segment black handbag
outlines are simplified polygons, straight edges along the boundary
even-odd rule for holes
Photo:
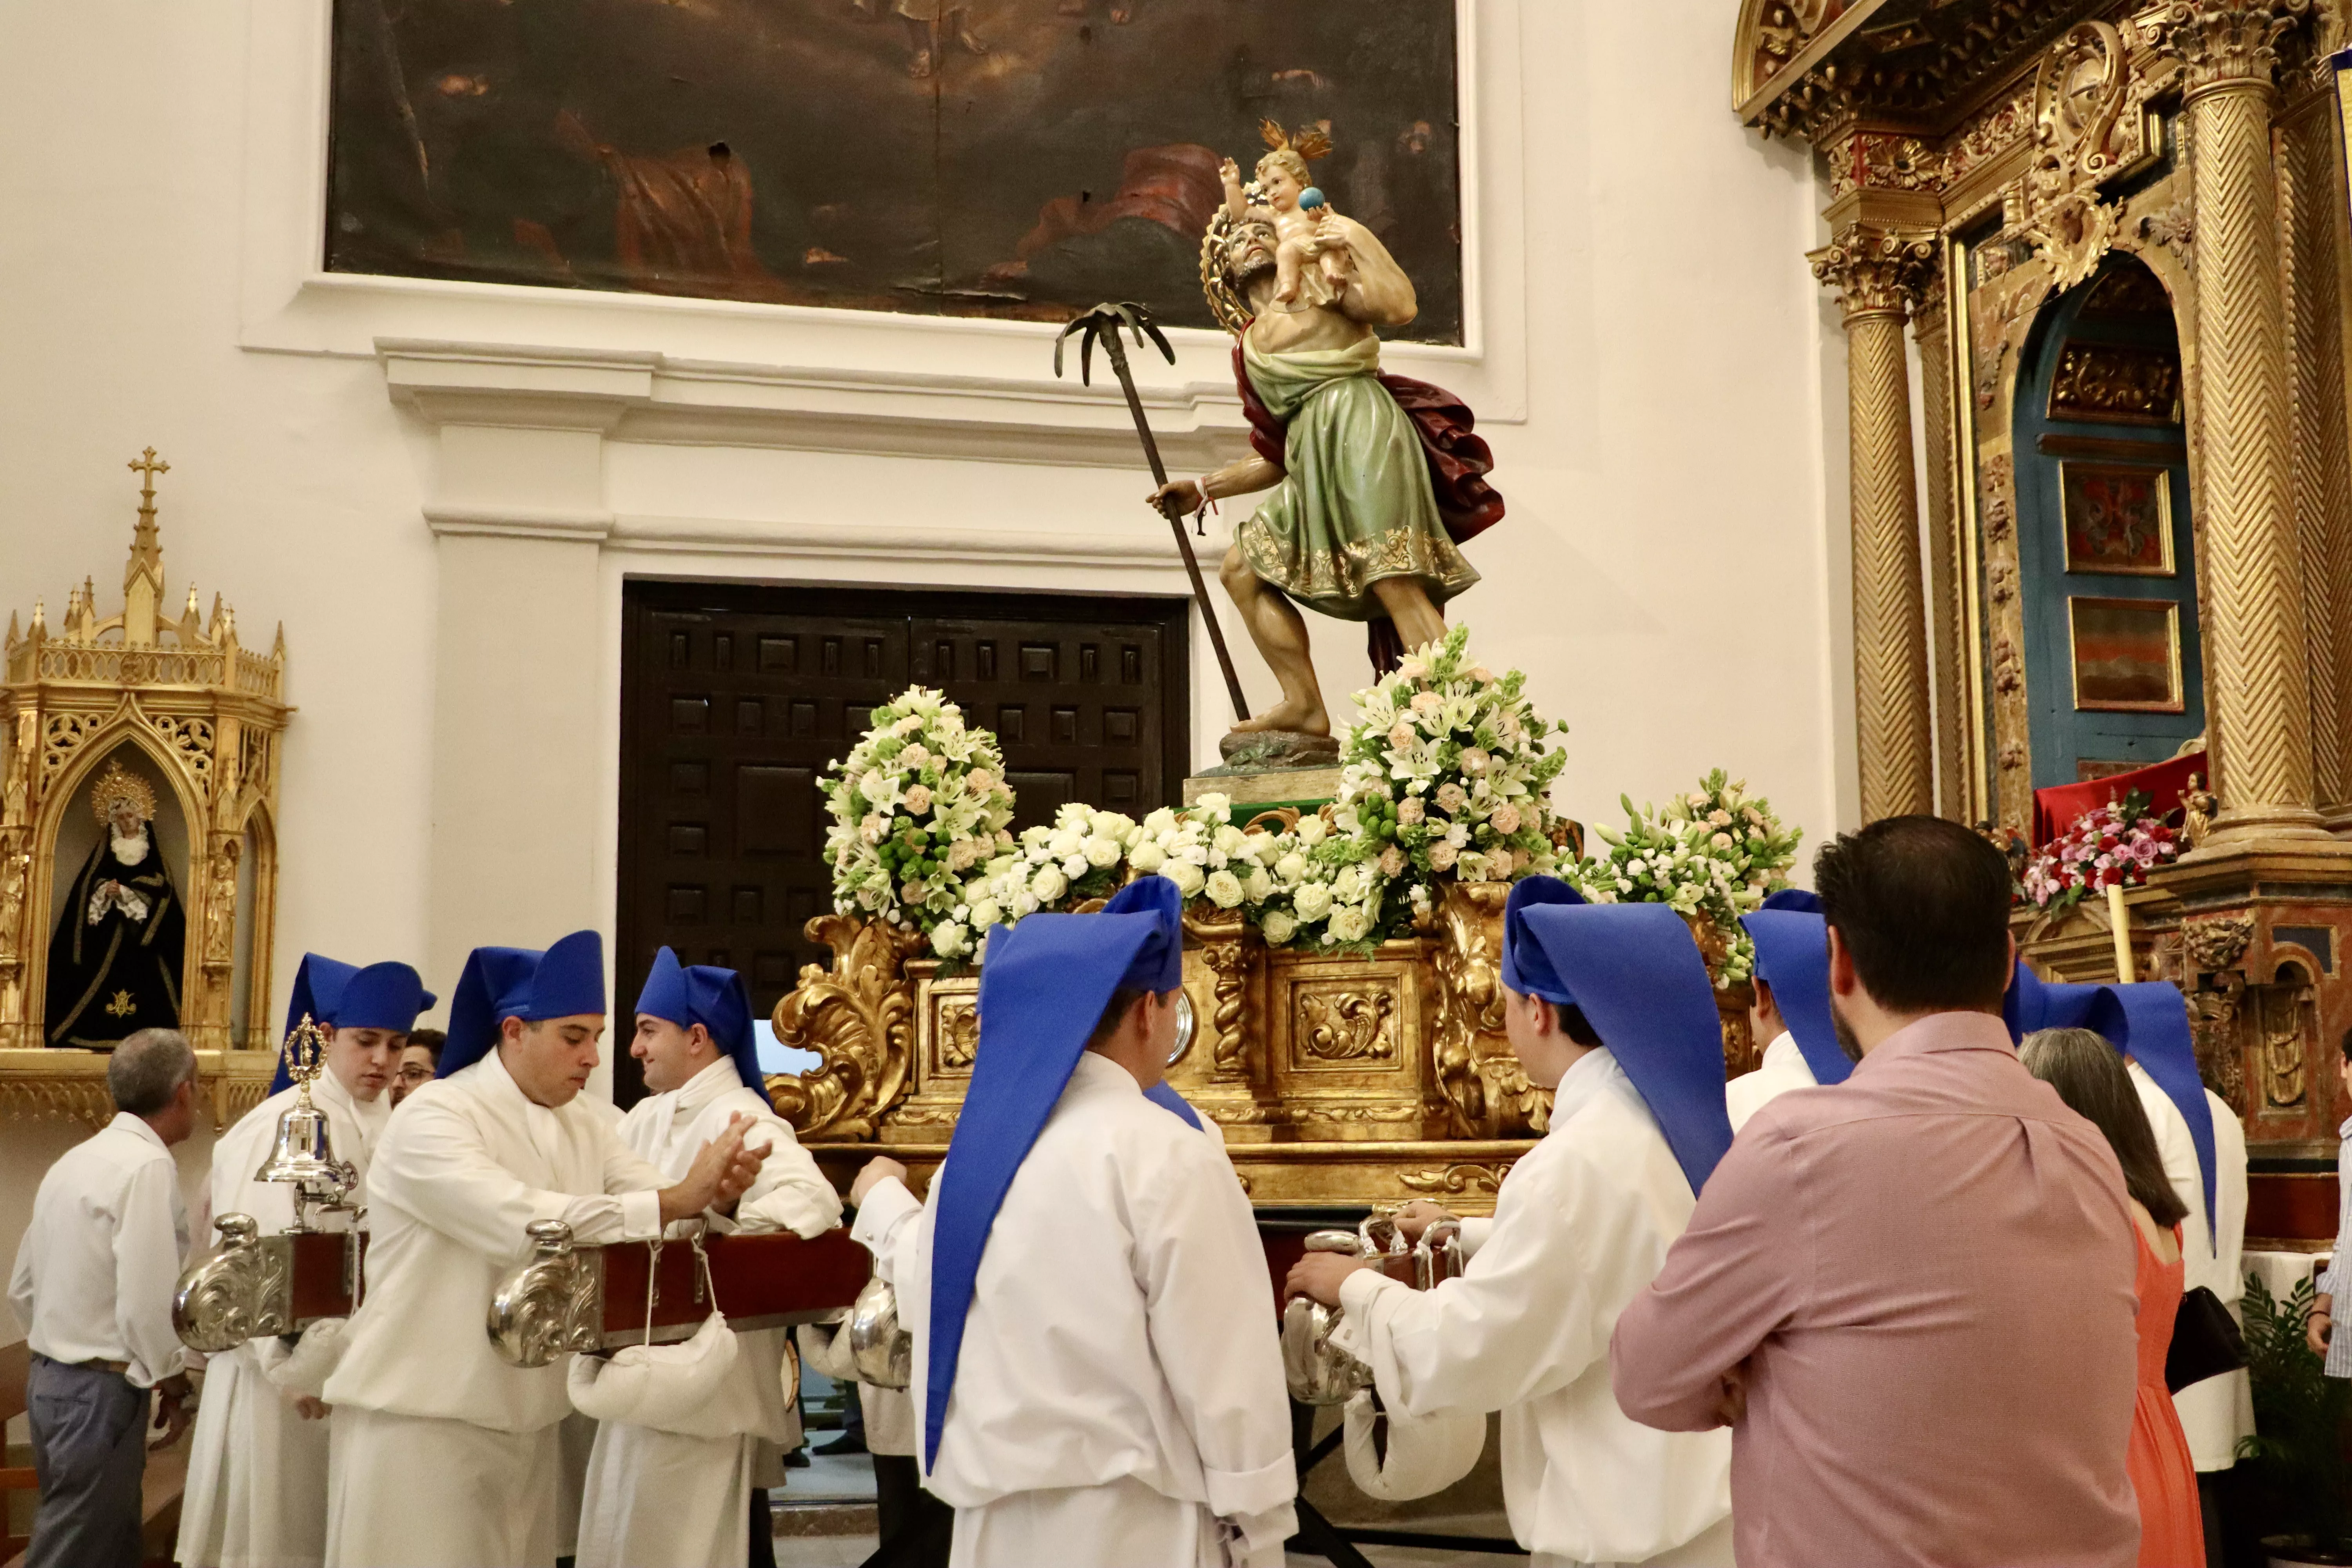
[[[2166,1362],[2167,1390],[2175,1393],[2189,1385],[2243,1367],[2248,1363],[2241,1329],[2229,1310],[2210,1289],[2200,1286],[2185,1290],[2179,1301]]]

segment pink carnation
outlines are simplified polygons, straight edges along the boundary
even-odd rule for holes
[[[932,803],[932,795],[929,786],[918,784],[908,788],[905,795],[905,804],[910,815],[919,816],[929,812]]]
[[[1453,868],[1458,853],[1454,846],[1441,838],[1429,847],[1429,858],[1432,871],[1444,872]]]
[[[1516,804],[1507,801],[1496,809],[1490,819],[1492,826],[1497,833],[1507,835],[1517,832],[1521,825],[1521,816]]]

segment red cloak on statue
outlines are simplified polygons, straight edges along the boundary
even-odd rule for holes
[[[1406,415],[1421,444],[1443,527],[1458,547],[1503,518],[1504,500],[1486,478],[1494,465],[1487,443],[1475,434],[1475,416],[1465,404],[1446,390],[1424,382],[1383,372],[1376,377]],[[1233,354],[1234,369],[1255,452],[1270,463],[1286,465],[1286,423],[1271,413],[1255,392],[1246,374],[1242,347],[1237,341]],[[1393,623],[1383,616],[1368,620],[1368,652],[1377,677],[1388,673],[1402,661],[1403,647]]]

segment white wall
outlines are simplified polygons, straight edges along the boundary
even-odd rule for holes
[[[173,464],[159,496],[170,600],[225,589],[250,646],[285,622],[293,719],[284,753],[277,1005],[303,950],[420,961],[446,997],[466,944],[534,941],[612,920],[619,582],[630,572],[1181,592],[1158,522],[1134,507],[1137,540],[1094,546],[1145,485],[1118,446],[1124,416],[1101,396],[1074,404],[1045,374],[1051,329],[989,323],[907,325],[835,313],[425,285],[374,291],[304,282],[301,247],[315,244],[323,0],[167,6],[140,0],[0,8],[0,608],[52,607],[88,574],[111,608],[136,498],[124,461],[152,443]],[[1724,68],[1734,7],[1710,0],[1468,0],[1475,47],[1472,232],[1484,340],[1468,352],[1392,354],[1391,363],[1463,392],[1480,413],[1510,515],[1468,552],[1487,580],[1456,605],[1488,664],[1527,668],[1540,705],[1573,725],[1559,804],[1589,822],[1612,819],[1619,792],[1656,799],[1718,763],[1745,775],[1816,842],[1852,811],[1842,469],[1843,349],[1805,261],[1820,205],[1808,153],[1761,145],[1728,112]],[[1038,440],[1044,461],[1011,466],[1002,442],[959,459],[919,457],[929,413],[831,453],[805,423],[742,445],[677,444],[656,425],[611,426],[544,495],[526,460],[485,500],[502,447],[460,448],[447,405],[393,400],[376,340],[417,338],[890,372],[910,408],[925,365],[1005,381],[1004,407],[1068,426]],[[520,620],[562,619],[562,642],[598,649],[572,700],[600,731],[579,738],[586,805],[559,787],[568,857],[587,871],[534,910],[460,885],[484,821],[434,821],[434,805],[478,815],[497,808],[457,776],[481,760],[435,756],[436,736],[478,732],[505,672],[472,643],[473,679],[448,669],[439,611],[484,594],[441,574],[497,551],[425,522],[492,505],[623,519],[610,534],[543,548],[594,552],[572,597],[517,606]],[[1181,363],[1150,388],[1182,466],[1242,449],[1219,342],[1186,333]],[[872,531],[957,528],[1003,536],[979,565],[871,544]],[[1318,669],[1335,693],[1364,684],[1360,628],[1318,625]],[[1196,745],[1213,758],[1223,690],[1198,637]],[[938,425],[943,447],[998,407],[981,395]],[[1059,566],[1002,542],[1019,536],[1087,545]],[[1242,647],[1254,699],[1273,685]],[[743,371],[730,384],[793,397]]]

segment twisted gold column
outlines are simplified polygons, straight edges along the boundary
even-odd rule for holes
[[[1907,306],[1930,274],[1933,239],[1855,226],[1811,258],[1817,278],[1841,290],[1848,337],[1853,605],[1861,806],[1864,819],[1934,811],[1933,749],[1905,327]]]
[[[1927,633],[1932,654],[1935,769],[1938,814],[1963,822],[1971,820],[1963,667],[1966,647],[1962,558],[1958,530],[1958,499],[1948,314],[1940,279],[1929,285],[1912,321],[1919,348],[1926,439]]]
[[[2160,46],[2183,59],[2197,226],[2203,494],[2200,501],[2211,576],[2207,700],[2223,808],[2209,844],[2217,850],[2249,837],[2323,835],[2315,802],[2304,597],[2289,457],[2291,423],[2271,128],[2275,41],[2309,9],[2309,0],[2171,0],[2147,19]]]

